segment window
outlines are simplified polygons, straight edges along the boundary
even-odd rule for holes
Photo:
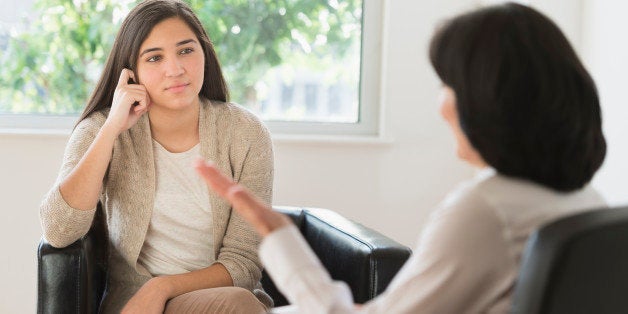
[[[275,133],[324,134],[377,134],[379,93],[379,69],[381,50],[382,0],[277,1],[273,0],[227,1],[186,0],[201,19],[213,41],[230,89],[232,101],[239,103],[261,116]],[[8,10],[0,11],[0,127],[49,128],[70,128],[83,107],[98,78],[120,23],[136,2],[132,0],[8,0]]]

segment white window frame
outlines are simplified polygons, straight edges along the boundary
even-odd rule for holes
[[[380,105],[382,101],[381,97],[382,69],[382,58],[385,47],[383,39],[383,33],[385,0],[363,0],[362,34],[360,76],[358,121],[354,123],[308,122],[269,121],[265,122],[273,134],[287,135],[362,136],[377,137],[380,133]]]
[[[382,71],[382,57],[385,46],[382,35],[383,31],[384,19],[385,0],[363,0],[362,38],[358,121],[354,123],[308,122],[264,121],[273,135],[294,137],[307,136],[378,137],[380,133],[380,115]],[[77,121],[78,115],[59,116],[55,115],[15,114],[0,114],[0,133],[15,133],[30,134],[53,133],[69,134]]]

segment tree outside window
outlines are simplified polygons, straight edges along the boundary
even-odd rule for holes
[[[244,105],[267,120],[296,121],[356,122],[358,114],[362,12],[362,0],[211,0],[186,0],[202,21],[215,47],[229,85],[233,101]],[[0,114],[40,114],[55,115],[76,114],[82,110],[98,78],[122,19],[137,2],[130,0],[35,0],[32,10],[23,16],[21,24],[8,27],[0,24]],[[314,111],[307,99],[316,99]],[[286,90],[290,90],[290,101],[286,102]],[[311,95],[313,90],[321,94]],[[344,109],[338,110],[339,102]]]

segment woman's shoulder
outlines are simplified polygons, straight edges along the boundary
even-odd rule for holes
[[[490,206],[487,200],[483,197],[482,188],[486,181],[491,180],[494,175],[494,171],[488,170],[483,170],[472,178],[457,185],[452,191],[447,194],[440,207],[448,211],[469,211],[476,210],[479,208],[485,208]]]
[[[461,183],[452,190],[430,215],[431,221],[436,223],[442,227],[446,225],[446,229],[453,233],[463,237],[472,237],[480,234],[484,234],[488,231],[493,232],[505,227],[505,223],[491,199],[487,198],[484,189],[485,182],[492,180],[495,175],[492,171],[482,171],[470,179]]]
[[[491,203],[486,200],[481,191],[481,183],[474,178],[459,185],[431,212],[423,233],[421,243],[427,247],[433,253],[450,260],[468,260],[472,255],[481,260],[485,257],[476,256],[477,251],[490,252],[490,256],[496,256],[498,250],[508,242],[504,238],[504,232],[505,224]]]

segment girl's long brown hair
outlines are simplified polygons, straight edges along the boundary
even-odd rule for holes
[[[148,0],[137,5],[128,15],[123,22],[115,40],[102,73],[96,86],[77,124],[96,111],[111,107],[114,93],[122,69],[127,68],[136,71],[138,56],[140,47],[155,25],[166,19],[175,17],[183,20],[190,27],[197,37],[205,55],[204,76],[204,81],[199,94],[208,99],[226,102],[229,98],[228,88],[213,46],[200,21],[187,4],[177,0]]]

